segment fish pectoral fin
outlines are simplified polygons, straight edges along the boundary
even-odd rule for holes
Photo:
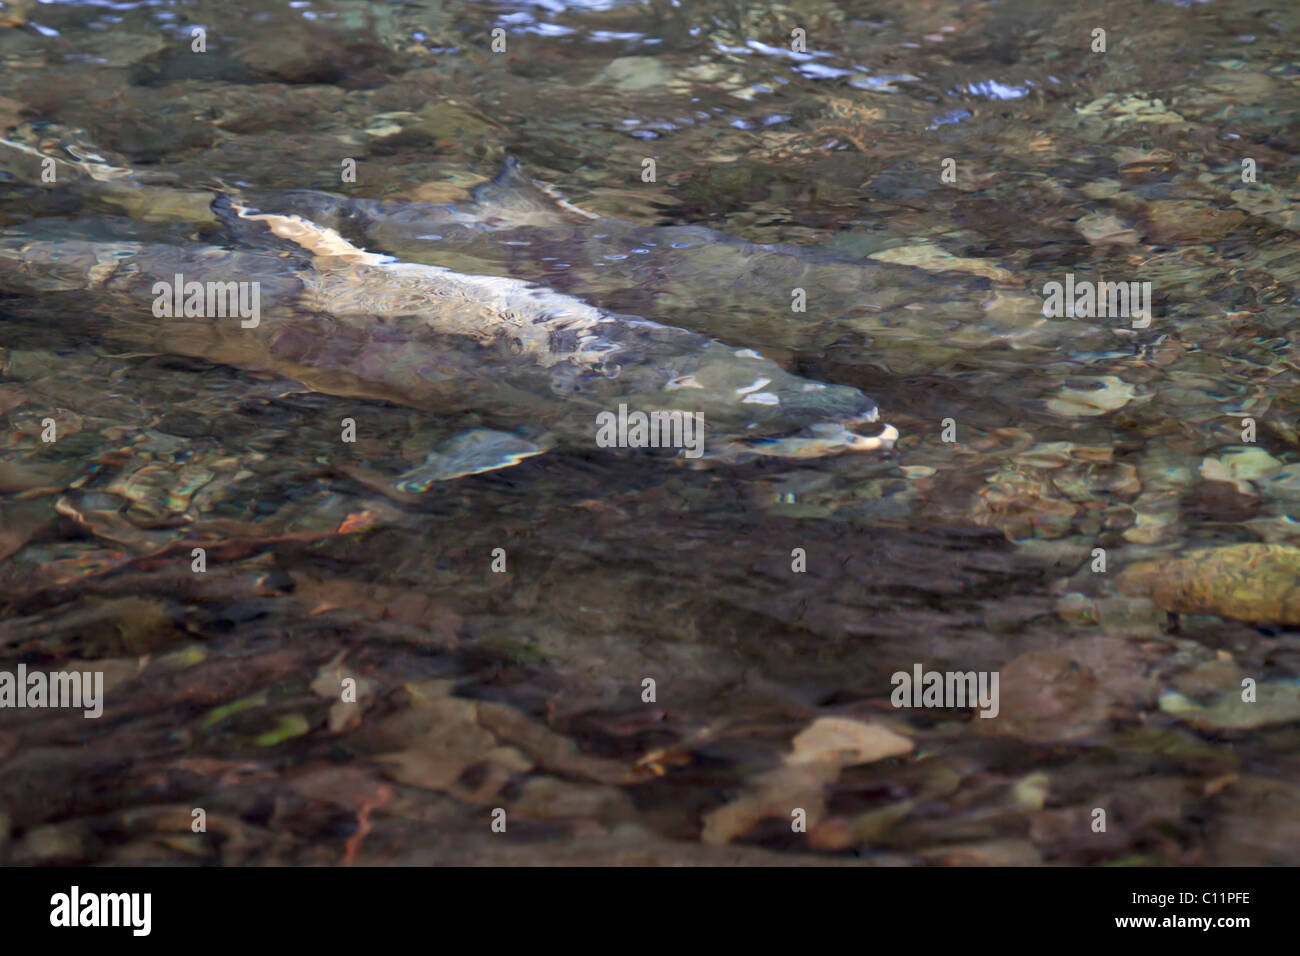
[[[424,492],[435,483],[515,466],[525,459],[544,453],[545,448],[513,434],[485,429],[473,429],[457,434],[442,444],[426,458],[425,463],[399,476],[395,486],[400,491],[410,493]]]
[[[590,221],[599,217],[570,203],[552,186],[529,178],[524,173],[518,159],[508,155],[497,174],[489,181],[472,188],[470,198],[484,219],[494,219],[517,225],[545,225],[551,223],[569,223]]]

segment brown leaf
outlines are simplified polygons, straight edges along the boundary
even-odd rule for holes
[[[912,741],[880,725],[839,717],[820,717],[794,737],[792,753],[786,757],[786,763],[793,765],[823,762],[842,767],[868,763],[912,752],[914,745]]]

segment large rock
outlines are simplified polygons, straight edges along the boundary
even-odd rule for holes
[[[1244,621],[1300,624],[1300,548],[1282,545],[1248,543],[1189,552],[1180,558],[1139,563],[1124,571],[1119,578],[1119,587],[1127,594],[1147,597],[1166,610],[1184,613],[1207,613]]]

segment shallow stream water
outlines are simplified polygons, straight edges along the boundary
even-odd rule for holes
[[[473,401],[420,409],[118,340],[95,294],[0,289],[0,670],[101,671],[104,712],[0,709],[0,860],[9,863],[463,863],[1300,864],[1300,346],[1293,342],[1300,277],[1300,7],[1258,2],[720,2],[27,2],[0,4],[0,127],[3,137],[68,159],[70,137],[160,188],[258,190],[311,190],[390,202],[463,203],[512,156],[526,175],[602,221],[442,235],[381,224],[363,239],[368,249],[469,274],[509,276],[759,352],[807,379],[861,389],[901,435],[892,451],[723,463],[596,447],[557,447],[502,469],[400,489],[398,480],[457,434],[502,426]],[[80,191],[0,172],[0,227],[36,234],[233,245],[205,216],[145,203],[109,214]],[[896,706],[894,674],[997,674],[996,717],[973,706]],[[1052,289],[1106,281],[1150,285],[1147,314],[1051,314]],[[664,227],[699,227],[808,254],[802,312],[775,261],[745,244],[652,242]],[[851,284],[830,262],[861,263],[871,282]]]

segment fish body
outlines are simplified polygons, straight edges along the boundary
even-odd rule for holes
[[[70,290],[92,296],[119,338],[147,347],[285,375],[313,389],[336,395],[377,398],[432,411],[474,410],[497,425],[545,435],[551,444],[594,445],[601,417],[622,409],[696,416],[703,423],[709,457],[732,458],[758,454],[806,456],[888,447],[897,432],[865,437],[852,429],[878,419],[875,403],[857,389],[802,379],[755,351],[720,341],[709,335],[603,309],[575,296],[510,277],[469,274],[365,251],[334,229],[301,215],[278,212],[273,193],[257,193],[258,209],[247,196],[219,193],[209,204],[234,237],[249,240],[230,248],[190,241],[163,243],[98,236],[43,238],[41,219],[0,232],[0,291],[31,295]],[[256,323],[231,315],[159,316],[158,301],[177,285],[257,287]],[[136,203],[153,190],[84,148],[73,181]],[[468,209],[424,206],[409,214],[422,223],[434,215],[470,230],[491,230]],[[286,198],[287,207],[317,206],[320,215],[339,221],[341,210],[367,209],[365,203],[295,196]],[[561,205],[550,209],[525,192],[512,215],[555,220],[578,215]],[[168,188],[161,197],[184,209],[193,204]],[[30,162],[30,146],[19,157]]]
[[[536,281],[578,294],[597,306],[659,316],[721,339],[786,350],[819,350],[844,339],[843,318],[872,319],[888,325],[890,315],[913,316],[919,308],[950,313],[963,285],[980,285],[978,277],[951,276],[942,285],[920,270],[880,262],[834,249],[750,242],[702,225],[648,225],[587,213],[564,201],[551,189],[526,177],[517,162],[508,159],[496,178],[473,189],[465,202],[444,204],[377,200],[306,190],[278,194],[255,190],[242,194],[250,204],[304,217],[361,245],[416,263],[449,266]]]

